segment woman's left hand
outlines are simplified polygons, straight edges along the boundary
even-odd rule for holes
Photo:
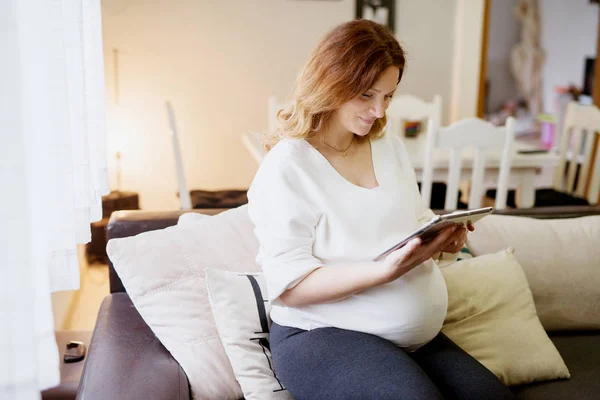
[[[475,228],[473,224],[469,223],[466,228],[464,227],[459,227],[450,237],[446,242],[446,246],[442,250],[442,252],[449,253],[459,253],[466,243],[467,239],[467,230],[473,232]]]

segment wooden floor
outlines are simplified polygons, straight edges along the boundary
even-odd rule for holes
[[[80,289],[76,291],[55,293],[52,297],[55,317],[55,330],[65,330],[88,331],[93,330],[101,302],[109,293],[108,265],[104,264],[88,264],[85,255],[84,245],[79,248],[80,276]]]

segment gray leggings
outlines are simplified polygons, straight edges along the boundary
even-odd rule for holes
[[[511,391],[492,373],[441,333],[430,342],[416,351],[408,353],[386,340],[373,335],[334,328],[321,328],[309,331],[279,325],[272,322],[269,338],[275,371],[279,379],[297,400],[351,400],[424,399],[428,400],[443,399],[483,399],[487,400],[516,399]]]

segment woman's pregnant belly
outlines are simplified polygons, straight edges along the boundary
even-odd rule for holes
[[[441,271],[430,259],[393,282],[373,288],[334,303],[314,305],[300,309],[305,320],[309,319],[313,324],[309,328],[329,326],[373,334],[387,339],[404,348],[415,349],[433,339],[440,332],[447,310],[447,290]]]

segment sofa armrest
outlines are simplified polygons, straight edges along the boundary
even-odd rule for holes
[[[122,399],[190,400],[189,382],[183,370],[154,334],[138,313],[129,297],[126,293],[116,293],[106,297],[101,305],[80,383],[77,398],[81,400]]]

